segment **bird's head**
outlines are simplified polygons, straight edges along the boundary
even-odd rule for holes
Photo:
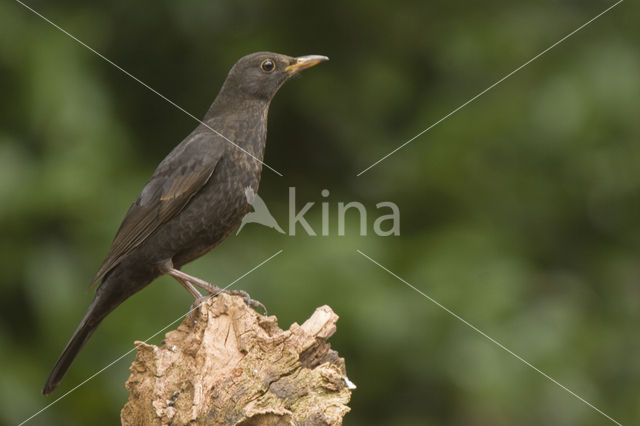
[[[228,75],[224,85],[223,90],[231,89],[236,95],[240,95],[245,98],[270,101],[284,82],[301,71],[329,59],[325,56],[315,55],[302,56],[297,58],[270,52],[258,52],[243,57],[233,66]]]

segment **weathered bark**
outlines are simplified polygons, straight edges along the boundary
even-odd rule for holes
[[[204,424],[219,425],[339,425],[349,409],[347,405],[354,387],[346,377],[344,360],[330,346],[327,340],[336,330],[337,315],[327,306],[322,306],[301,326],[295,323],[286,331],[279,329],[276,316],[264,317],[246,306],[241,297],[221,294],[204,302],[192,317],[187,316],[178,329],[167,333],[161,348],[138,341],[137,357],[130,367],[131,374],[125,386],[130,392],[129,400],[122,410],[121,419],[124,425]]]

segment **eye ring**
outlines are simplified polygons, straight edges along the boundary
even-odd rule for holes
[[[260,69],[264,72],[266,73],[270,73],[274,71],[276,69],[276,65],[275,61],[269,58],[267,58],[262,61],[260,65]]]

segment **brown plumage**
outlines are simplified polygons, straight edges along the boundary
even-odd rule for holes
[[[110,251],[93,280],[100,282],[92,304],[55,365],[43,388],[44,395],[55,389],[77,354],[103,319],[126,299],[149,284],[158,276],[166,273],[174,277],[196,297],[200,296],[194,285],[213,292],[217,289],[204,281],[179,271],[180,267],[212,249],[231,233],[251,207],[244,196],[247,186],[257,193],[260,178],[267,131],[267,114],[271,100],[285,81],[298,72],[328,59],[322,56],[308,56],[296,58],[269,52],[259,52],[241,58],[231,69],[219,93],[203,120],[207,126],[201,124],[166,156],[129,209],[115,237]]]

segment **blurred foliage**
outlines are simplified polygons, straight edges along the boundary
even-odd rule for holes
[[[252,224],[186,269],[220,284],[228,283],[283,247],[284,253],[237,283],[279,316],[281,326],[306,319],[317,305],[330,304],[341,317],[333,345],[346,358],[350,378],[357,384],[347,425],[601,425],[606,419],[355,252],[358,248],[624,424],[640,423],[640,262],[640,167],[640,38],[637,3],[624,3],[360,177],[355,174],[606,8],[610,1],[451,2],[447,1],[259,2],[255,1],[51,2],[31,0],[30,5],[195,115],[203,115],[235,59],[255,50],[272,50],[293,55],[327,54],[332,60],[284,86],[272,105],[266,162],[286,174],[282,178],[265,170],[260,192],[275,216],[286,223],[288,186],[296,186],[298,203],[317,202],[306,218],[319,230],[321,189],[328,188],[332,227],[338,201],[363,201],[374,215],[377,201],[392,200],[401,208],[401,237],[357,236],[355,221],[345,236],[291,237]],[[187,311],[191,296],[170,279],[162,278],[118,308],[98,329],[53,397],[41,397],[39,388],[93,296],[86,289],[127,208],[163,156],[195,126],[195,122],[15,2],[0,2],[0,247],[0,360],[4,367],[0,390],[0,423],[17,424],[133,347],[132,341],[146,338]],[[32,420],[30,424],[115,424],[127,396],[124,387],[132,353]]]

